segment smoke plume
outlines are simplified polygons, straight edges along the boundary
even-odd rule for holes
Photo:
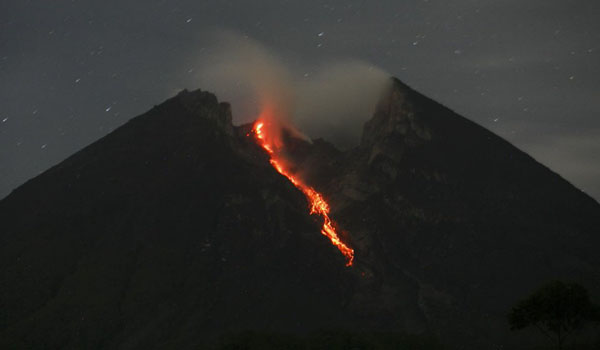
[[[284,64],[285,60],[255,40],[228,32],[217,34],[216,46],[205,60],[198,78],[202,87],[215,92],[222,99],[232,103],[235,123],[251,122],[259,116],[273,124],[287,127],[292,130],[299,130],[312,138],[322,137],[343,148],[347,148],[358,143],[364,122],[370,118],[378,100],[390,82],[389,76],[382,70],[357,60],[339,60],[322,64],[313,74],[307,74],[300,66],[293,69],[288,65]]]

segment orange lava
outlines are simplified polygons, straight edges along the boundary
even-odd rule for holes
[[[298,178],[291,174],[284,164],[285,162],[281,159],[276,151],[278,148],[274,143],[271,138],[267,137],[266,122],[259,119],[254,123],[253,132],[260,146],[270,155],[270,162],[275,169],[305,194],[310,204],[310,214],[319,214],[324,220],[321,233],[330,239],[330,240],[340,251],[347,259],[346,266],[352,266],[354,258],[354,250],[341,241],[337,233],[333,222],[329,216],[329,206],[321,194],[311,187],[305,184]]]

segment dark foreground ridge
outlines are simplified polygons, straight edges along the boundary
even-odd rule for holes
[[[506,318],[510,305],[550,278],[575,281],[585,285],[596,300],[600,295],[600,205],[541,164],[497,136],[394,80],[393,88],[382,99],[371,120],[365,124],[361,145],[344,153],[321,139],[311,143],[289,139],[290,156],[295,158],[303,177],[330,200],[333,218],[347,231],[345,238],[356,251],[355,267],[344,268],[344,258],[319,232],[321,224],[307,214],[305,197],[271,167],[265,154],[246,134],[247,126],[233,127],[229,105],[202,91],[185,91],[133,120],[12,192],[0,205],[0,348],[130,349],[207,347],[228,334],[289,334],[291,338],[324,330],[345,330],[334,334],[420,334],[419,339],[438,339],[450,347],[477,349],[539,342],[533,333],[509,334]]]

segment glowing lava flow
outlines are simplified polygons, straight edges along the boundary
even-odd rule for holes
[[[317,214],[323,217],[324,221],[321,231],[321,233],[330,239],[330,240],[340,251],[347,259],[346,266],[352,266],[354,258],[354,250],[341,241],[337,233],[333,223],[329,216],[329,206],[320,193],[315,190],[311,187],[303,183],[285,168],[282,161],[278,159],[273,145],[269,142],[265,132],[265,123],[259,119],[254,125],[253,130],[257,140],[263,149],[265,149],[270,156],[270,162],[275,169],[305,194],[310,203],[310,214]]]

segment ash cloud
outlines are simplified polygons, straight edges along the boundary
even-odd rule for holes
[[[334,143],[341,148],[348,148],[358,144],[364,123],[370,118],[379,99],[390,83],[389,75],[382,70],[359,60],[337,60],[323,63],[312,74],[306,75],[306,69],[286,65],[284,59],[275,52],[253,39],[230,32],[221,32],[215,35],[217,44],[202,63],[203,68],[197,78],[201,87],[215,92],[219,98],[232,103],[235,124],[239,124],[253,121],[260,115],[279,125],[284,125],[312,138],[323,138]]]
[[[380,69],[360,61],[333,62],[322,66],[313,79],[297,83],[297,105],[295,117],[295,122],[308,134],[315,137],[323,137],[342,148],[347,148],[357,144],[360,140],[364,123],[371,118],[377,103],[386,89],[391,83],[390,76]]]

